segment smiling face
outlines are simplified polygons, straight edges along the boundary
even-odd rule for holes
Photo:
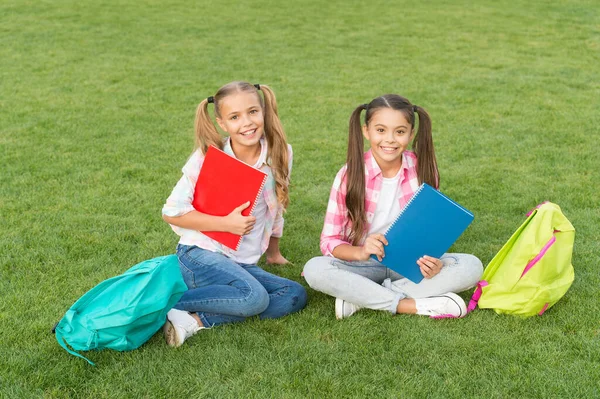
[[[372,153],[383,172],[385,177],[391,177],[387,174],[395,175],[401,166],[402,154],[408,147],[413,137],[413,130],[410,123],[406,118],[403,112],[389,108],[384,107],[377,110],[373,113],[367,125],[364,125],[362,129],[364,137],[370,142]]]
[[[253,150],[259,150],[260,146],[259,142],[264,133],[264,115],[262,106],[257,93],[247,92],[236,92],[223,98],[219,103],[219,114],[216,120],[220,127],[230,135],[233,152]]]

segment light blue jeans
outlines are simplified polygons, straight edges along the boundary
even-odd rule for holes
[[[178,245],[177,252],[181,271],[188,289],[174,307],[178,309],[197,313],[204,326],[210,327],[226,323],[239,322],[257,314],[261,318],[277,318],[302,309],[306,305],[307,295],[303,286],[296,282],[269,273],[255,265],[237,263],[224,255],[192,246]]]
[[[475,256],[467,254],[447,253],[442,256],[443,267],[437,275],[429,279],[423,279],[420,283],[416,284],[378,262],[372,259],[365,261],[346,261],[324,256],[313,258],[307,262],[304,268],[304,276],[310,287],[316,290],[366,308],[388,311],[395,314],[398,302],[404,298],[422,298],[452,292],[456,293],[474,287],[481,277],[483,272],[482,262]]]

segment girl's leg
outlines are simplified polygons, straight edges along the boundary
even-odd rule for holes
[[[260,314],[266,310],[269,304],[269,294],[262,284],[240,265],[224,255],[209,251],[193,246],[179,245],[177,251],[182,274],[188,288],[174,308],[191,312],[195,312],[205,327],[209,327],[231,322],[241,321],[248,317]]]
[[[391,277],[391,271],[377,261],[371,260],[360,262],[352,262],[344,261],[331,257],[322,256],[314,258],[308,261],[304,268],[304,277],[311,288],[343,300],[355,305],[372,309],[388,311],[395,314],[399,300],[405,297],[403,293],[392,290],[381,285],[384,280]]]
[[[476,257],[470,254],[448,253],[440,257],[444,264],[439,274],[429,279],[423,279],[420,283],[416,284],[394,272],[391,277],[393,281],[391,288],[409,298],[422,298],[440,295],[450,292],[456,293],[464,291],[475,286],[482,276],[483,270],[482,262]]]
[[[243,265],[244,268],[265,288],[269,295],[269,304],[265,311],[259,315],[261,319],[270,318],[278,318],[305,308],[307,297],[306,291],[302,285],[294,281],[277,276],[267,272],[255,265]]]

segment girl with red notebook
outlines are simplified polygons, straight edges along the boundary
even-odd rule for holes
[[[292,162],[292,148],[287,143],[284,131],[278,116],[277,105],[274,93],[268,86],[251,84],[246,82],[232,82],[220,88],[215,95],[203,100],[197,108],[195,124],[196,149],[182,169],[183,175],[168,198],[162,210],[163,218],[180,237],[177,252],[182,274],[189,289],[168,314],[164,328],[166,343],[175,348],[200,330],[227,323],[242,321],[246,318],[257,315],[261,318],[277,318],[299,310],[305,306],[307,298],[305,290],[299,283],[268,273],[255,265],[264,253],[268,263],[283,264],[288,263],[279,251],[279,241],[283,231],[283,213],[289,202],[288,188]],[[223,217],[200,212],[193,207],[194,197],[202,187],[196,187],[206,152],[211,145],[267,174],[266,184],[253,205],[252,214],[248,215],[249,201],[241,203]],[[226,232],[242,236],[238,249],[234,250],[201,232]],[[213,104],[217,124],[229,136],[224,139],[217,130],[208,113],[208,104]]]

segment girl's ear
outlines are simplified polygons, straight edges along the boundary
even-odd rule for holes
[[[368,130],[367,126],[366,124],[362,126],[362,133],[365,139],[369,141]]]
[[[215,118],[220,128],[225,132],[226,132],[225,125],[222,119],[220,118]]]

